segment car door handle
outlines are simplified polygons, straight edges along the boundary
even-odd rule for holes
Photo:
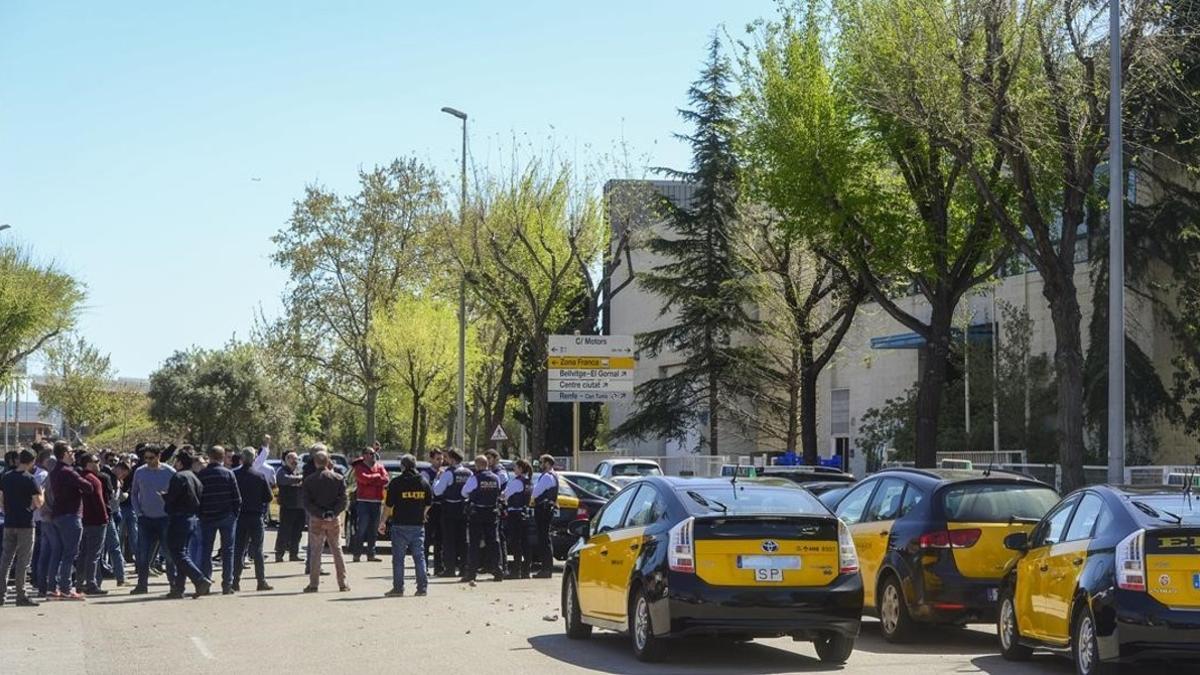
[[[1080,566],[1084,563],[1084,559],[1080,558],[1077,558],[1072,561],[1073,566]]]
[[[1045,572],[1049,569],[1048,565],[1047,565],[1042,564],[1039,568],[1040,572]]]
[[[639,549],[640,545],[639,543],[632,543],[630,546],[630,550],[635,551]]]
[[[888,531],[883,531],[879,532],[879,537],[885,537],[889,536],[890,532]]]
[[[608,550],[606,549],[602,549],[598,553],[602,556],[608,556]]]

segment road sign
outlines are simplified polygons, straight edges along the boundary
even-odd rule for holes
[[[548,342],[548,353],[550,357],[562,356],[581,357],[602,357],[623,356],[632,358],[634,353],[634,336],[622,336],[614,335],[602,336],[580,335],[551,335]]]
[[[553,402],[588,402],[626,400],[634,387],[634,340],[632,336],[551,335],[548,342],[548,401]]]
[[[502,426],[498,425],[495,430],[491,436],[490,441],[507,441],[508,437],[505,432]]]
[[[563,402],[578,403],[621,401],[632,399],[632,392],[626,391],[600,390],[580,390],[578,391],[548,391],[548,402]]]

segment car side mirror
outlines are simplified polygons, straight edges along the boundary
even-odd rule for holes
[[[590,522],[586,520],[575,520],[568,524],[567,529],[568,533],[573,537],[580,538],[586,541],[589,537],[590,531]]]
[[[1005,548],[1009,550],[1018,551],[1024,551],[1028,549],[1029,539],[1029,535],[1024,532],[1016,532],[1006,536],[1003,542]]]

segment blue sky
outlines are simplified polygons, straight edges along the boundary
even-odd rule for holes
[[[353,190],[356,170],[410,153],[452,172],[457,162],[458,123],[438,110],[448,104],[472,114],[472,156],[484,163],[514,138],[586,156],[610,151],[621,137],[632,151],[655,165],[686,165],[687,152],[670,134],[683,129],[675,113],[704,56],[708,35],[721,23],[736,35],[747,22],[774,11],[771,0],[608,1],[441,2],[57,2],[6,0],[0,4],[0,222],[14,226],[4,234],[82,279],[90,290],[81,332],[111,356],[121,375],[145,376],[177,348],[221,345],[232,335],[247,336],[256,306],[275,313],[286,277],[270,263],[270,236],[286,222],[293,201],[311,181],[344,191]]]

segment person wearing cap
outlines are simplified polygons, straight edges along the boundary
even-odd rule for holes
[[[550,536],[550,529],[557,506],[558,480],[553,456],[544,453],[539,459],[541,474],[533,488],[531,497],[534,501],[534,511],[537,545],[534,554],[541,566],[534,578],[551,578],[553,570],[553,554]]]
[[[433,487],[434,495],[442,498],[442,521],[443,571],[439,576],[450,578],[458,577],[460,573],[465,575],[467,527],[466,510],[462,489],[472,474],[470,470],[462,465],[462,456],[458,449],[452,448],[447,451],[449,465],[444,468]]]

